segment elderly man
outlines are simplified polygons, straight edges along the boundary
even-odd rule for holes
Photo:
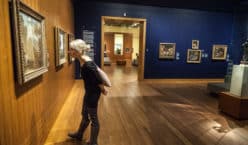
[[[97,139],[99,131],[99,124],[97,112],[98,101],[102,92],[106,96],[107,92],[104,86],[104,83],[98,70],[98,68],[94,62],[88,56],[84,55],[84,52],[88,50],[89,46],[82,40],[78,39],[73,41],[70,44],[70,48],[69,55],[76,58],[80,63],[81,70],[81,74],[83,78],[85,86],[85,93],[83,102],[82,113],[82,119],[79,127],[77,131],[77,132],[68,134],[69,137],[79,140],[82,140],[83,134],[91,121],[91,128],[90,141],[86,144],[91,145],[97,145]]]

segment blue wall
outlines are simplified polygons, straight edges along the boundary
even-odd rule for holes
[[[234,48],[231,42],[234,29],[233,28],[233,22],[234,18],[232,13],[216,12],[212,12],[196,10],[177,9],[145,6],[108,3],[84,3],[75,5],[75,19],[76,37],[81,38],[82,29],[87,29],[96,31],[96,40],[97,44],[95,60],[100,65],[101,16],[123,16],[123,12],[127,13],[127,17],[142,18],[147,19],[146,53],[145,56],[145,78],[217,78],[224,77],[226,70],[226,61],[211,61],[212,44],[225,44],[229,46],[228,53],[234,52],[230,49]],[[200,47],[204,52],[208,54],[208,58],[202,58],[202,62],[199,64],[187,64],[186,60],[187,56],[187,49],[192,47],[191,46],[192,39],[196,39],[200,41]],[[167,60],[158,60],[158,50],[160,42],[167,42],[176,43],[176,52],[180,52],[180,59],[171,61]]]
[[[233,49],[231,50],[233,50],[231,54],[234,61],[234,64],[239,64],[242,57],[243,51],[241,46],[248,38],[248,12],[237,12],[234,17],[234,27],[233,40],[232,38],[233,42],[232,44]]]

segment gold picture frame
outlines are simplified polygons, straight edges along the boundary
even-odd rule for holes
[[[68,52],[70,48],[70,42],[74,40],[75,40],[75,38],[73,34],[68,34]],[[73,61],[73,57],[71,57],[68,53],[68,62],[70,65]]]
[[[55,27],[55,66],[58,67],[64,64],[65,62],[66,64],[66,51],[67,51],[66,47],[68,47],[68,44],[66,42],[66,38],[67,40],[66,36],[67,36],[66,32],[61,29],[62,28]]]
[[[199,40],[192,40],[192,49],[199,49]]]
[[[173,59],[175,58],[176,44],[177,43],[160,43],[159,48],[159,59]]]
[[[23,3],[19,0],[12,0],[10,3],[10,9],[12,17],[11,16],[13,44],[15,65],[15,73],[17,80],[18,84],[22,85],[31,80],[39,76],[48,71],[48,60],[47,56],[48,56],[46,44],[45,29],[45,18],[41,15]]]
[[[202,53],[201,50],[195,49],[188,49],[187,54],[187,63],[201,63],[201,57]]]
[[[226,45],[213,45],[212,54],[212,59],[215,60],[226,60],[228,46]]]

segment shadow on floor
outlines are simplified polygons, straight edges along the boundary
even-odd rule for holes
[[[86,141],[82,140],[83,141],[78,141],[74,139],[69,139],[65,140],[61,142],[54,143],[54,145],[86,145],[87,144]]]

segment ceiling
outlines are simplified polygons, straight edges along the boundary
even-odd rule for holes
[[[233,11],[239,7],[241,3],[242,5],[247,3],[248,0],[73,0],[77,2],[79,1],[84,2],[89,1],[108,2],[118,3],[133,4],[140,5],[153,6],[166,7],[177,8],[196,9],[206,10],[219,11]]]

